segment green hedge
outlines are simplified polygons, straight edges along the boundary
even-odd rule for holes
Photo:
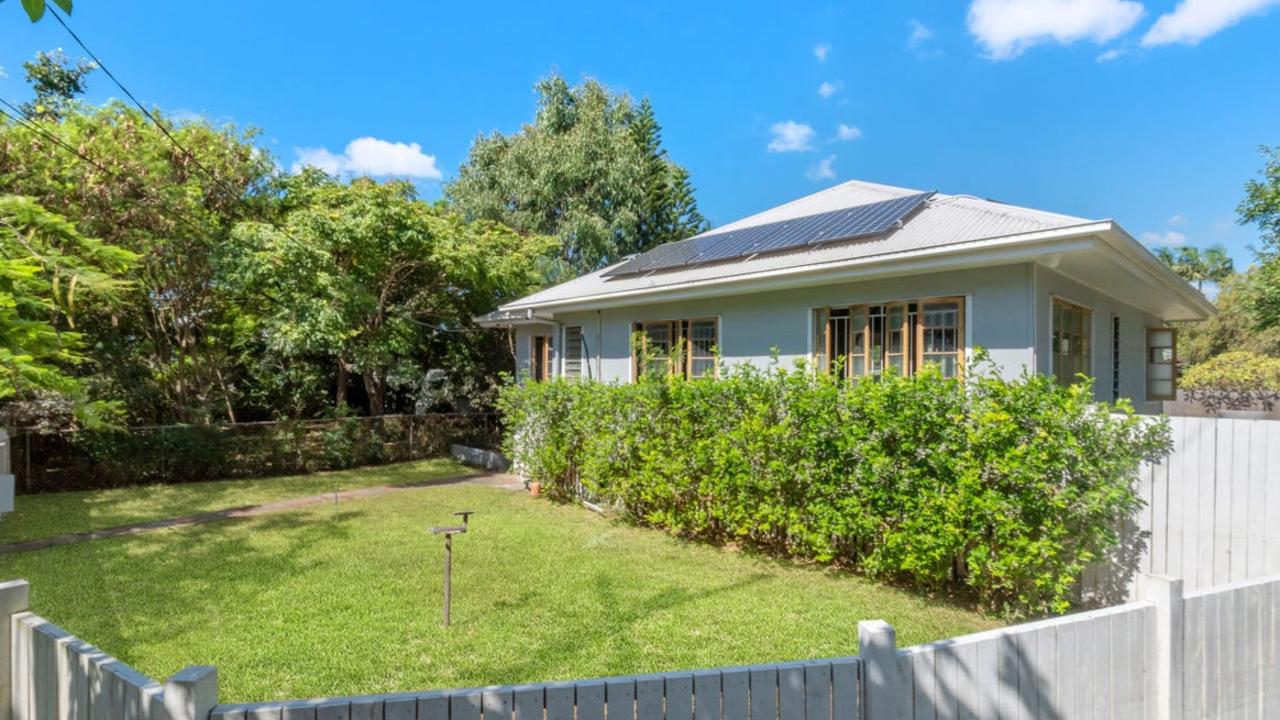
[[[552,498],[569,499],[580,489],[621,509],[629,519],[695,539],[745,544],[768,552],[834,564],[931,591],[967,588],[985,607],[1014,615],[1064,611],[1083,567],[1117,543],[1116,527],[1142,503],[1131,487],[1141,461],[1169,451],[1168,424],[1141,419],[1127,406],[1095,405],[1086,382],[1065,389],[1043,375],[1002,381],[981,361],[966,384],[945,379],[930,369],[911,377],[849,383],[797,369],[737,367],[718,380],[646,379],[631,385],[557,381],[507,385],[501,394],[506,450],[524,477],[541,482]]]

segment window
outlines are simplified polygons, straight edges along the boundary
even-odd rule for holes
[[[1121,338],[1120,319],[1118,315],[1112,315],[1112,401],[1115,402],[1120,399],[1120,372],[1121,364],[1120,360],[1121,346]]]
[[[1078,380],[1078,374],[1089,374],[1091,311],[1083,307],[1055,298],[1053,302],[1052,343],[1052,371],[1058,382],[1063,385],[1070,385]]]
[[[880,376],[886,372],[911,375],[927,363],[937,365],[946,377],[958,377],[963,369],[964,357],[963,334],[963,298],[938,298],[842,308],[818,308],[814,314],[816,363],[818,368],[842,378],[849,377]]]
[[[532,378],[538,381],[550,379],[551,356],[551,336],[536,335],[531,338],[531,351],[530,366]]]
[[[718,374],[718,321],[714,319],[699,319],[635,323],[633,327],[634,334],[633,353],[633,367],[637,377],[645,373],[680,374],[687,378],[714,377]]]
[[[567,378],[578,378],[582,376],[584,356],[584,344],[581,326],[566,326],[564,330],[563,361],[563,376]]]
[[[688,377],[713,377],[717,375],[717,360],[716,356],[718,339],[717,322],[712,319],[687,321],[688,352]]]
[[[1176,331],[1171,328],[1147,328],[1147,377],[1147,400],[1176,400]]]

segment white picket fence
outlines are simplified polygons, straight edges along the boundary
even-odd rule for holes
[[[0,720],[939,720],[1123,718],[1174,720],[1280,717],[1280,576],[1183,594],[1181,580],[1145,575],[1139,585],[1140,601],[898,650],[893,627],[877,620],[859,623],[859,655],[855,657],[604,679],[384,695],[245,704],[217,704],[217,671],[210,667],[188,667],[161,685],[27,610],[27,583],[18,581],[0,584],[0,650],[8,665],[0,675]]]

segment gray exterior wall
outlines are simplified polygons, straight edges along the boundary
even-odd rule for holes
[[[772,349],[776,348],[780,362],[788,367],[813,353],[812,308],[945,296],[965,296],[965,348],[984,347],[1001,374],[1014,377],[1027,369],[1045,373],[1051,371],[1050,340],[1051,305],[1054,295],[1094,309],[1092,368],[1099,380],[1094,389],[1098,399],[1111,400],[1111,315],[1121,316],[1122,340],[1122,393],[1133,399],[1140,412],[1159,412],[1159,403],[1145,402],[1145,328],[1162,324],[1157,319],[1075,283],[1053,271],[1028,263],[962,270],[687,301],[636,304],[627,307],[556,314],[556,324],[518,327],[516,340],[518,373],[527,376],[530,369],[531,337],[536,334],[553,335],[553,368],[559,373],[563,326],[581,325],[585,344],[584,375],[608,382],[632,381],[630,334],[634,322],[713,317],[719,320],[719,346],[724,367],[746,362],[765,367],[771,360]]]

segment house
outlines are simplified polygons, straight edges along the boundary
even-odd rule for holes
[[[642,371],[640,353],[660,370],[694,376],[716,375],[726,365],[745,362],[766,365],[775,353],[784,364],[805,357],[824,370],[855,378],[893,371],[910,373],[928,363],[937,363],[947,375],[959,375],[977,347],[985,348],[1001,374],[1016,375],[1028,368],[1072,383],[1080,372],[1094,377],[1097,399],[1129,398],[1140,411],[1156,412],[1175,392],[1175,336],[1169,322],[1203,319],[1215,310],[1209,301],[1113,221],[1080,218],[974,198],[852,180],[679,242],[669,243],[597,271],[524,297],[478,319],[481,324],[514,330],[518,374],[536,379],[556,376],[630,382]],[[680,348],[680,358],[668,359],[672,347]]]

